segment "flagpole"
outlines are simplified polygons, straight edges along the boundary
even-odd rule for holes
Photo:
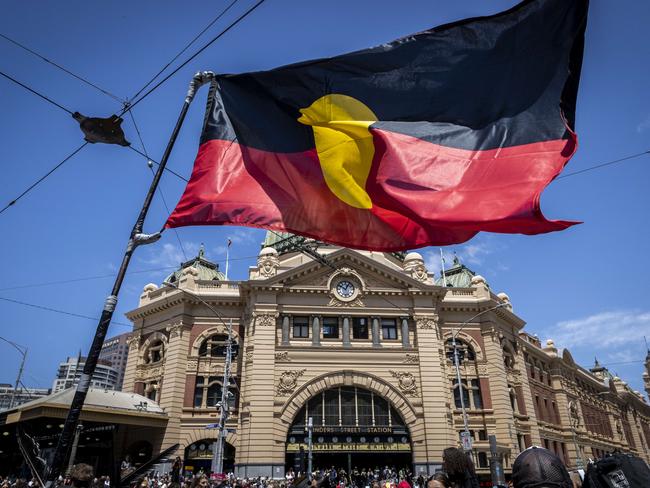
[[[226,257],[225,270],[225,277],[226,281],[228,281],[229,261],[229,249],[232,242],[229,238],[227,241]]]
[[[162,158],[150,186],[139,214],[130,235],[123,258],[110,295],[106,298],[103,310],[80,378],[54,454],[53,460],[46,475],[46,486],[50,488],[59,475],[67,457],[70,444],[79,421],[80,416],[98,360],[102,345],[104,341],[117,303],[118,295],[134,250],[140,245],[152,243],[159,239],[162,231],[152,234],[142,234],[143,226],[152,200],[190,105],[198,89],[203,85],[209,82],[214,82],[214,72],[200,72],[195,75],[190,83],[186,97]]]
[[[441,260],[441,270],[443,281],[443,286],[447,288],[447,284],[445,270],[445,261],[442,248],[439,248],[440,252]]]

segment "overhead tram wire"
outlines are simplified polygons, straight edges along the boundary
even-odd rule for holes
[[[143,152],[133,147],[133,145],[127,146],[127,148],[130,149],[136,153],[146,158],[153,163],[158,166],[160,163],[154,159],[153,159]],[[167,167],[166,166],[165,171],[170,173],[171,174],[172,174],[183,181],[187,183],[189,180],[183,176]]]
[[[61,314],[96,321],[98,320],[98,318],[72,312],[70,312],[53,308],[12,299],[4,297],[0,297],[0,301],[4,301],[29,307]],[[127,324],[122,322],[112,321],[111,324],[115,325],[119,325],[131,327],[131,324]]]
[[[642,152],[627,156],[614,160],[602,163],[589,167],[569,173],[558,176],[556,180],[573,176],[587,172],[604,167],[622,162],[640,157],[644,155],[650,154],[650,149]]]
[[[124,105],[127,101],[91,82],[82,76],[78,75],[26,46],[4,34],[0,33],[0,37],[26,51],[67,74],[99,91],[105,95],[115,100],[121,104]]]
[[[225,28],[193,54],[157,83],[128,106],[123,109],[122,115],[130,108],[134,107],[156,90],[166,82],[179,71],[214,43],[243,20],[267,0],[258,0],[255,4],[238,17]]]
[[[5,207],[0,210],[0,215],[4,212],[37,186],[69,160],[89,144],[88,142],[84,142],[84,143],[67,156],[46,173],[24,190],[23,192],[8,203],[7,203]]]
[[[67,108],[43,94],[34,89],[27,85],[21,82],[9,75],[1,71],[0,70],[0,75],[4,77],[14,83],[27,90],[51,104],[57,107],[71,115],[73,115],[73,111]]]
[[[230,4],[223,9],[207,26],[202,30],[187,44],[146,83],[131,99],[135,99],[159,76],[190,47],[208,30],[230,10],[239,0],[233,0]]]
[[[147,165],[151,172],[155,178],[155,172],[153,168],[153,163],[149,157],[148,152],[145,145],[140,131],[135,119],[132,108],[129,108],[128,112],[130,116],[138,137],[144,153],[148,160]],[[175,235],[185,260],[187,262],[187,255],[177,230],[176,228],[172,228]],[[160,194],[162,201],[168,215],[170,215],[170,211],[161,185],[158,185],[158,190]]]

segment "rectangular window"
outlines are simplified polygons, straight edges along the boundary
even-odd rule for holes
[[[489,466],[487,453],[480,451],[482,452],[478,452],[478,467],[481,468],[488,468]]]
[[[339,326],[338,317],[323,317],[323,338],[339,339]]]
[[[293,317],[293,338],[309,338],[309,317]]]
[[[472,394],[473,404],[474,409],[483,409],[482,398],[480,388],[480,383],[478,379],[471,379],[472,390]]]
[[[353,339],[368,339],[369,335],[368,323],[368,319],[364,317],[355,317],[351,320],[353,320]]]
[[[397,328],[396,319],[381,319],[382,332],[382,336],[383,340],[397,340]]]

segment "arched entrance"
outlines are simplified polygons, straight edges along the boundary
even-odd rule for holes
[[[286,469],[290,468],[304,472],[306,468],[308,444],[306,427],[311,416],[313,425],[312,446],[314,469],[336,467],[348,471],[381,468],[385,466],[411,469],[412,463],[411,440],[409,430],[400,414],[390,401],[378,393],[356,386],[339,386],[322,391],[311,397],[298,411],[287,433],[286,446]]]
[[[184,470],[194,474],[199,473],[202,469],[205,474],[211,473],[211,466],[213,455],[213,450],[216,439],[203,439],[195,442],[186,448],[184,454]],[[234,468],[235,454],[235,447],[224,441],[225,448],[223,466],[224,472],[232,472]]]

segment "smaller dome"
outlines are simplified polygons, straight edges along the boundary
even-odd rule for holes
[[[278,255],[278,251],[274,248],[270,247],[266,247],[262,248],[259,254],[260,258],[261,256],[272,255]]]
[[[506,293],[502,292],[500,293],[498,293],[497,296],[501,301],[510,303],[510,299],[509,297]]]
[[[647,372],[644,372],[642,376],[644,377],[642,378],[648,378],[650,377],[650,373],[649,375]]]
[[[198,280],[211,281],[225,280],[226,278],[224,274],[220,272],[218,264],[213,263],[204,258],[205,252],[202,245],[196,258],[194,258],[181,264],[180,268],[169,275],[163,282],[175,283],[179,281],[184,272],[194,275]]]
[[[547,347],[555,347],[555,343],[554,343],[553,339],[548,339],[546,342]]]
[[[158,287],[156,284],[152,283],[149,283],[143,287],[143,292],[147,293],[150,292],[155,291],[159,288]]]
[[[423,261],[423,257],[419,253],[415,252],[410,252],[405,256],[404,261],[404,263],[411,261],[420,260],[418,261]]]

